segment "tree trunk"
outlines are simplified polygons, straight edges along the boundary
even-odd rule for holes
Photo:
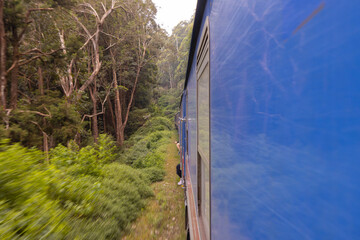
[[[129,113],[132,105],[135,92],[138,80],[140,75],[141,67],[142,66],[138,66],[135,80],[134,85],[132,89],[131,95],[130,98],[128,105],[127,110],[125,117],[125,119],[121,127],[122,127],[122,131],[123,133],[126,126],[128,119]]]
[[[107,133],[107,124],[106,119],[107,121],[106,116],[106,115],[104,112],[103,117],[103,129],[104,133]]]
[[[170,64],[168,67],[169,75],[170,89],[174,88],[173,87],[173,79],[172,72],[170,66]]]
[[[122,107],[120,99],[119,85],[118,84],[116,68],[116,63],[112,50],[110,50],[110,52],[112,59],[112,66],[113,80],[115,91],[115,115],[116,125],[115,129],[116,133],[116,139],[117,143],[119,146],[123,145],[124,139],[122,128],[123,123],[122,116]]]
[[[124,140],[122,128],[122,111],[120,99],[120,95],[118,87],[118,85],[116,77],[116,72],[115,74],[114,81],[114,85],[116,90],[115,99],[115,109],[116,127],[116,140],[118,145],[120,146],[122,145]]]
[[[92,122],[92,126],[94,141],[95,142],[97,143],[99,135],[98,125],[97,112],[97,96],[96,83],[95,81],[93,89],[90,88],[90,93],[93,104],[93,113]]]
[[[116,124],[114,116],[114,113],[111,101],[111,98],[109,98],[107,102],[108,102],[108,106],[110,111],[109,110],[112,126],[115,131]]]
[[[124,114],[126,111],[126,101],[128,97],[127,94],[128,96],[127,92],[122,92],[124,91],[120,92],[120,101],[122,104],[122,109],[121,107],[122,111],[122,118],[124,118]]]
[[[43,149],[46,155],[46,161],[48,165],[49,163],[49,147],[48,140],[48,136],[44,131],[43,133]]]
[[[11,93],[10,104],[11,108],[15,109],[17,105],[18,91],[18,80],[19,70],[19,66],[18,64],[20,55],[19,54],[19,42],[17,34],[17,28],[13,29],[13,41],[12,43],[13,47],[13,51],[12,62],[15,63],[14,67],[11,71]]]
[[[4,5],[4,0],[0,0],[0,105],[4,110],[6,107],[6,97],[5,90],[7,82],[6,79],[6,45],[5,30],[3,13]]]
[[[44,94],[44,81],[42,71],[42,69],[39,65],[38,70],[38,76],[39,80],[38,85],[41,96],[45,95]]]

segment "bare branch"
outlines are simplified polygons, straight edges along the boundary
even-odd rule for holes
[[[71,15],[82,28],[85,32],[87,35],[89,39],[90,40],[92,41],[94,49],[96,49],[96,43],[93,37],[92,36],[92,35],[82,22],[81,22],[75,14],[71,13],[70,13]],[[96,32],[93,34],[95,35],[98,33]]]
[[[109,90],[111,90],[110,87],[107,91],[106,98],[105,96],[104,102],[103,100],[101,104],[102,106],[102,111],[96,114],[91,115],[87,114],[86,114],[82,117],[81,124],[85,119],[86,117],[91,118],[93,118],[94,117],[105,113],[105,109],[104,106],[106,102],[111,91]]]
[[[102,1],[101,4],[103,8],[104,12],[106,12],[106,8],[104,4],[103,3]]]
[[[36,53],[43,53],[40,49],[36,48],[32,48],[34,49],[31,49],[25,52],[18,54],[21,55],[26,55]]]
[[[115,36],[111,34],[107,33],[103,31],[100,32],[106,35],[121,41],[122,39],[123,41],[123,39]]]
[[[53,54],[60,50],[62,50],[61,47],[60,49],[54,50],[50,51],[52,52],[46,53],[42,53],[39,55],[38,55],[26,60],[16,61],[14,61],[10,68],[6,71],[6,75],[10,73],[16,66],[16,65],[20,66],[25,65],[33,61],[34,60],[35,60],[44,56],[48,56]]]
[[[48,114],[42,113],[38,111],[24,110],[18,110],[18,112],[25,113],[31,113],[39,115],[45,117],[47,117],[51,118],[52,116],[49,110],[45,107],[44,106],[45,110],[49,113]]]
[[[100,20],[100,18],[97,12],[92,6],[92,5],[88,3],[84,3],[84,4],[79,5],[82,6],[89,8],[94,16],[96,17],[99,22]]]
[[[51,113],[44,105],[44,109],[48,112],[48,114],[50,117],[51,119],[52,115]]]
[[[113,43],[115,44],[112,44],[105,49],[103,50],[105,51],[115,46],[116,44],[117,46],[117,43]]]
[[[87,40],[79,50],[80,50],[84,49],[91,40],[95,37],[96,33],[94,33],[91,37],[87,39]]]

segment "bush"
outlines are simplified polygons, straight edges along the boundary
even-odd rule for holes
[[[163,117],[154,117],[150,119],[132,135],[124,144],[125,148],[129,148],[144,138],[148,136],[148,135],[157,131],[168,131],[173,130],[173,122],[167,118]]]
[[[62,239],[67,233],[67,225],[64,220],[67,214],[66,210],[61,208],[57,200],[50,198],[49,193],[51,178],[51,169],[47,169],[44,165],[38,163],[44,161],[43,155],[40,151],[34,150],[29,150],[17,144],[13,145],[7,145],[7,141],[1,143],[0,160],[0,234],[3,239],[38,239],[43,238]]]
[[[156,166],[162,168],[163,162],[164,164],[165,158],[164,151],[158,151],[158,149],[165,149],[161,146],[167,145],[171,139],[172,133],[171,131],[157,131],[147,135],[121,154],[120,161],[122,163],[131,165],[136,168],[140,168]]]
[[[125,149],[120,154],[112,138],[106,135],[100,135],[98,143],[92,143],[81,149],[71,140],[66,147],[60,144],[50,152],[49,164],[45,162],[44,155],[41,151],[24,148],[17,144],[10,146],[7,140],[0,143],[0,220],[0,235],[5,239],[120,239],[132,221],[136,219],[146,205],[146,199],[154,195],[149,185],[154,182],[163,180],[165,175],[164,166],[167,146],[172,136],[173,124],[172,119],[158,116],[151,118],[145,122],[144,114],[149,112],[143,109],[134,111],[130,117],[134,120],[127,134],[135,133],[125,142]],[[177,106],[176,98],[169,96],[159,100],[164,105],[162,109],[155,107],[151,110],[153,114],[161,113],[169,116]],[[54,130],[61,132],[65,129]]]
[[[163,175],[162,171],[154,170],[144,171],[114,162],[118,155],[113,141],[106,135],[100,137],[98,143],[82,149],[71,143],[66,147],[60,145],[51,151],[50,164],[44,164],[44,156],[41,151],[24,148],[17,144],[9,145],[7,141],[0,143],[0,234],[3,239],[119,239],[131,221],[134,221],[145,206],[146,199],[154,195],[149,184],[159,178],[154,174]]]
[[[151,182],[159,181],[163,180],[165,173],[163,166],[164,166],[166,149],[172,135],[173,125],[172,121],[164,117],[154,117],[150,119],[131,136],[132,137],[125,142],[126,149],[121,153],[119,160],[120,163],[130,165],[135,168],[142,169],[143,173],[149,178]]]
[[[125,134],[127,138],[130,136],[145,123],[150,116],[151,115],[146,107],[143,109],[133,109],[129,114],[128,122],[126,127],[125,130]]]
[[[102,174],[101,170],[103,165],[107,163],[114,161],[117,157],[117,149],[115,143],[111,137],[107,135],[103,134],[99,138],[98,143],[85,147],[79,150],[74,143],[70,143],[69,147],[65,147],[60,144],[55,148],[51,152],[51,160],[58,168],[62,168],[63,170],[68,172],[73,175],[86,175],[99,176]]]
[[[161,169],[157,167],[148,167],[150,168],[146,168],[142,169],[142,171],[145,175],[151,182],[155,182],[162,181],[165,175],[165,173],[164,169]]]
[[[134,221],[145,206],[145,199],[154,195],[149,185],[150,181],[148,176],[140,171],[132,168],[130,166],[122,165],[118,163],[113,163],[105,166],[103,170],[105,177],[99,182],[101,191],[98,191],[95,195],[95,200],[93,203],[94,211],[91,216],[74,221],[72,221],[72,230],[69,235],[70,239],[80,235],[82,239],[119,239],[130,222]]]

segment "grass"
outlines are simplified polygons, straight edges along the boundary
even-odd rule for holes
[[[186,233],[184,229],[185,219],[184,196],[184,190],[176,183],[180,180],[176,174],[176,166],[180,160],[177,150],[176,145],[174,144],[176,133],[174,132],[170,142],[167,146],[165,167],[166,175],[163,181],[155,183],[151,186],[156,196],[151,199],[139,218],[132,224],[129,234],[122,239],[125,240],[141,240],[145,239],[168,240],[186,239]]]

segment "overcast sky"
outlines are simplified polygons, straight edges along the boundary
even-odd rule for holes
[[[172,28],[177,25],[180,21],[185,20],[189,20],[195,11],[197,0],[152,0],[156,6],[158,10],[157,15],[157,21],[161,27],[165,28],[169,34],[171,34]]]

